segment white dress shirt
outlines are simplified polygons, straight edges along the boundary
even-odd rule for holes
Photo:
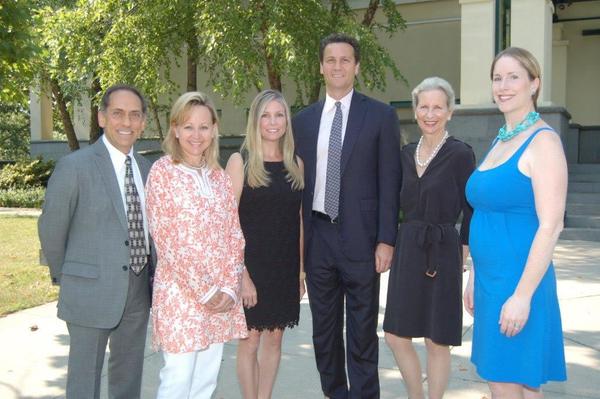
[[[140,204],[143,216],[143,220],[146,248],[147,254],[150,254],[149,247],[147,221],[145,205],[145,194],[142,176],[134,156],[133,147],[130,150],[128,154],[126,155],[111,144],[104,134],[101,137],[109,153],[121,193],[122,201],[126,217],[127,217],[127,207],[125,193],[125,177],[126,167],[125,163],[127,155],[131,156],[132,164],[132,169],[134,180],[140,199]]]
[[[334,99],[327,94],[321,116],[318,136],[317,149],[317,159],[315,185],[312,209],[321,213],[325,213],[324,205],[325,197],[326,180],[329,140],[332,125],[335,114],[335,104],[338,100]],[[343,145],[353,91],[352,89],[349,93],[339,100],[341,102],[342,118],[342,145]]]

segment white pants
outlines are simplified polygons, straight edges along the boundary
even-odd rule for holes
[[[164,367],[160,370],[160,383],[157,395],[157,399],[210,399],[213,392],[216,388],[218,375],[222,359],[223,347],[223,343],[210,345],[206,350],[186,353],[171,353],[163,352],[163,356],[165,363]]]

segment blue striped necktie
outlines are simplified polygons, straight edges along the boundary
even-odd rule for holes
[[[332,220],[338,218],[339,206],[340,180],[341,167],[342,139],[342,122],[343,120],[341,106],[341,102],[337,101],[335,105],[336,108],[329,139],[327,166],[324,208],[325,212]]]

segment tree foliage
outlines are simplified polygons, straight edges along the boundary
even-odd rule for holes
[[[29,120],[28,115],[23,105],[16,103],[0,103],[0,160],[12,160],[21,159],[27,157],[29,152]]]
[[[215,0],[106,0],[100,1],[78,0],[11,0],[0,5],[0,21],[4,28],[0,32],[0,76],[3,93],[20,93],[15,87],[30,87],[34,74],[40,87],[50,87],[72,148],[78,147],[72,120],[73,107],[83,98],[92,98],[91,114],[96,115],[100,92],[114,83],[128,83],[139,87],[148,98],[154,124],[162,135],[161,116],[165,114],[170,98],[183,90],[196,90],[196,70],[205,71],[207,81],[201,83],[230,101],[240,103],[248,92],[269,87],[284,91],[290,98],[295,92],[297,105],[314,101],[319,95],[322,79],[319,73],[318,52],[320,39],[331,32],[344,32],[354,36],[360,41],[362,53],[359,85],[371,89],[385,89],[388,72],[398,79],[403,78],[394,61],[378,39],[383,35],[392,36],[405,26],[394,0],[370,0],[366,9],[358,11],[351,8],[347,0]],[[93,118],[90,133],[91,140],[97,138],[97,123]],[[7,76],[16,76],[16,85],[6,86],[4,82]],[[185,82],[172,72],[176,70],[186,69]]]
[[[28,60],[35,52],[35,46],[31,31],[32,16],[28,1],[23,0],[0,1],[0,101],[19,103],[24,101],[27,95],[27,82],[33,76]]]
[[[343,32],[356,36],[361,45],[362,56],[360,80],[368,89],[384,89],[387,68],[397,79],[402,77],[389,53],[379,42],[378,33],[392,35],[405,26],[393,0],[371,0],[361,22],[346,0],[334,0],[328,5],[320,0],[290,0],[280,1],[258,0],[223,0],[218,2],[198,2],[198,16],[196,24],[200,32],[199,39],[202,52],[201,66],[209,75],[209,86],[222,95],[238,101],[252,88],[259,90],[267,84],[272,88],[283,90],[282,81],[286,78],[295,83],[298,103],[313,102],[318,96],[321,83],[318,61],[319,40],[331,32]],[[386,23],[376,23],[375,13],[382,8]]]

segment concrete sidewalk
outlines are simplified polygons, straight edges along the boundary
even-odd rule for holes
[[[543,388],[547,399],[569,399],[600,398],[600,247],[597,242],[561,241],[556,250],[555,257],[565,338],[564,341],[568,366],[568,381],[564,383],[549,383]],[[56,303],[51,303],[0,318],[0,399],[27,398],[64,398],[69,337],[64,323],[56,318]],[[311,318],[308,303],[305,299],[301,305],[301,325],[285,333],[281,366],[273,395],[273,399],[322,398],[311,343]],[[479,399],[490,396],[486,384],[478,378],[470,362],[472,319],[465,313],[463,346],[452,348],[452,370],[450,382],[445,399]],[[382,280],[380,318],[380,379],[383,399],[406,398],[406,394],[391,352],[386,346],[381,332],[387,288],[387,273]],[[219,387],[213,398],[233,399],[240,397],[235,368],[236,343],[225,344],[224,357],[219,378]],[[155,398],[162,361],[160,353],[152,352],[147,344],[142,399]],[[423,363],[424,342],[417,339],[416,346]],[[106,376],[103,377],[102,398],[106,398]]]

